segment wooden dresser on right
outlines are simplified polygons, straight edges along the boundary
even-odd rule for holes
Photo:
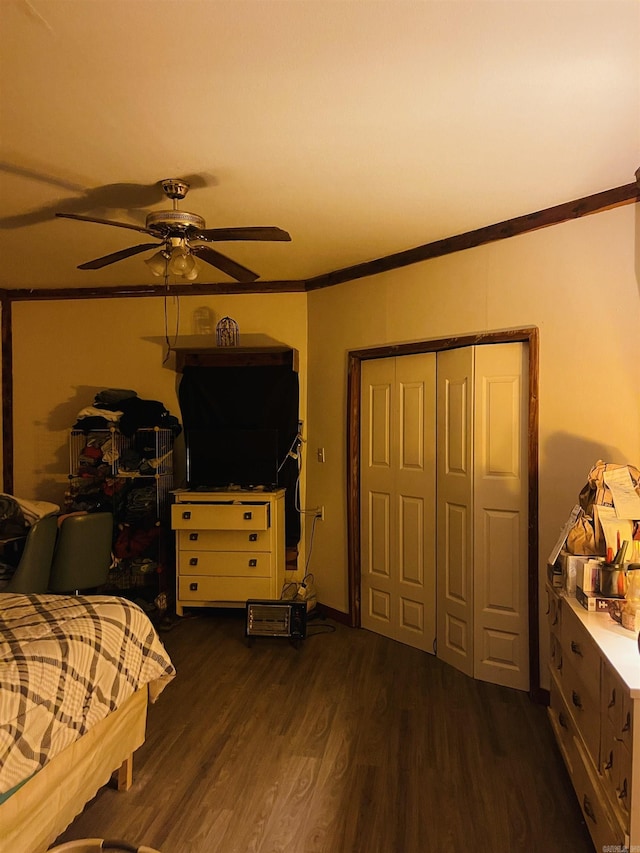
[[[577,600],[548,585],[550,642],[550,699],[549,716],[555,736],[569,773],[596,850],[617,853],[634,850],[640,852],[640,654],[636,636],[613,621],[609,613],[587,612]]]

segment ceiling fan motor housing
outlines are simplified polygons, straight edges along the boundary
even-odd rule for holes
[[[146,218],[146,228],[152,231],[157,231],[160,235],[172,230],[181,231],[185,231],[189,228],[194,228],[201,232],[205,227],[205,222],[204,218],[196,214],[184,211],[174,210],[169,211],[165,210],[163,211],[149,212]]]

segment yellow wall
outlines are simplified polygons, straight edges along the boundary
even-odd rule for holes
[[[194,311],[205,305],[214,313],[214,323],[224,316],[230,316],[238,322],[241,334],[263,334],[298,349],[300,366],[300,416],[306,420],[306,369],[307,355],[306,296],[302,294],[266,294],[259,296],[182,297],[165,301],[163,297],[30,302],[14,303],[13,339],[14,343],[14,494],[61,503],[67,483],[68,463],[68,433],[81,409],[92,404],[97,391],[106,388],[134,389],[142,399],[160,400],[170,412],[181,420],[177,399],[178,375],[173,368],[174,355],[163,365],[167,347],[165,340],[165,312],[169,339],[173,340],[177,331],[181,336],[192,335]]]
[[[631,205],[536,232],[309,294],[309,373],[308,377],[309,455],[307,504],[325,504],[326,521],[317,527],[310,565],[323,603],[347,611],[346,472],[346,368],[348,351],[365,347],[492,330],[537,326],[540,330],[540,560],[542,597],[546,559],[596,459],[640,464],[640,302],[636,260],[638,205]],[[317,462],[315,448],[325,447],[326,463]]]

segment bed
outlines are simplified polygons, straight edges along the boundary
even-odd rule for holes
[[[115,596],[21,595],[0,593],[0,853],[39,853],[46,850],[116,770],[119,788],[125,790],[132,784],[132,753],[144,742],[148,701],[154,702],[176,672],[150,620],[136,604]]]

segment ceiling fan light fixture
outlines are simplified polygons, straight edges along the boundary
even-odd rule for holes
[[[193,281],[197,278],[199,271],[196,263],[192,255],[189,256],[191,263],[192,261],[192,266],[183,274],[183,278],[189,281]]]
[[[167,256],[165,252],[159,251],[152,256],[151,258],[145,259],[145,262],[153,274],[158,277],[165,275],[167,264]]]
[[[172,275],[183,276],[194,269],[195,263],[189,251],[188,247],[183,246],[172,249],[168,265],[168,270]]]

